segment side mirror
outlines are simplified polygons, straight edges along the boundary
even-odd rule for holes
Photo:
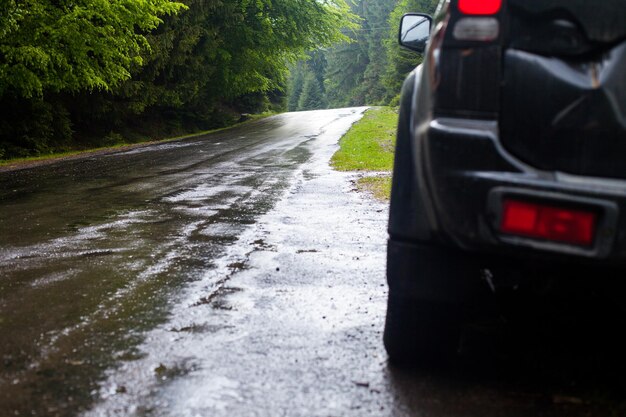
[[[431,33],[432,17],[426,14],[412,13],[403,16],[401,20],[399,35],[399,44],[418,53],[423,53],[425,50]]]

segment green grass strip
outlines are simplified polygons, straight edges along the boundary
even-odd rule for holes
[[[340,141],[340,149],[332,158],[331,163],[334,168],[341,171],[392,171],[396,130],[398,114],[395,108],[387,107],[369,109],[361,120],[354,124],[348,132]]]
[[[389,200],[391,185],[391,172],[393,168],[393,163],[398,114],[396,108],[386,107],[369,109],[361,120],[354,124],[345,136],[339,142],[340,148],[331,159],[331,165],[336,169],[342,171],[368,171],[381,172],[381,176],[359,178],[358,185],[360,189],[371,192],[377,198],[383,200]]]

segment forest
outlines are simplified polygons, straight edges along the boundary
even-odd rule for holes
[[[359,28],[342,31],[351,40],[342,42],[329,48],[319,48],[308,53],[308,57],[291,67],[288,83],[288,111],[294,111],[369,105],[397,105],[402,82],[407,74],[419,63],[421,58],[413,52],[398,47],[398,25],[403,14],[410,12],[434,13],[439,0],[360,0],[350,4],[352,13],[359,17]]]
[[[360,105],[395,104],[403,77],[418,63],[419,57],[398,47],[396,43],[397,25],[401,14],[410,11],[433,12],[437,0],[0,0],[0,159],[22,157],[144,141],[227,126],[238,122],[243,114],[316,109]]]

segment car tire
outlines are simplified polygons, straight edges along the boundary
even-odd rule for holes
[[[416,245],[391,243],[388,252],[388,273],[389,290],[387,312],[383,340],[391,363],[398,365],[409,365],[421,367],[438,367],[452,362],[459,348],[461,332],[472,310],[472,306],[481,292],[480,281],[480,270],[466,253],[441,246],[424,244]]]
[[[460,318],[461,314],[455,307],[447,303],[418,300],[397,295],[389,295],[388,300],[388,306],[383,340],[391,364],[402,366],[409,365],[425,368],[437,368],[449,363],[453,360],[458,346],[462,322]]]

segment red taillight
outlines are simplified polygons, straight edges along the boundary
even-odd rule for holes
[[[502,5],[502,0],[458,0],[458,7],[460,12],[464,14],[471,15],[493,15],[499,12]]]
[[[593,243],[597,215],[592,212],[536,204],[511,200],[505,200],[503,206],[503,214],[500,229],[504,233],[578,245],[589,246]]]

